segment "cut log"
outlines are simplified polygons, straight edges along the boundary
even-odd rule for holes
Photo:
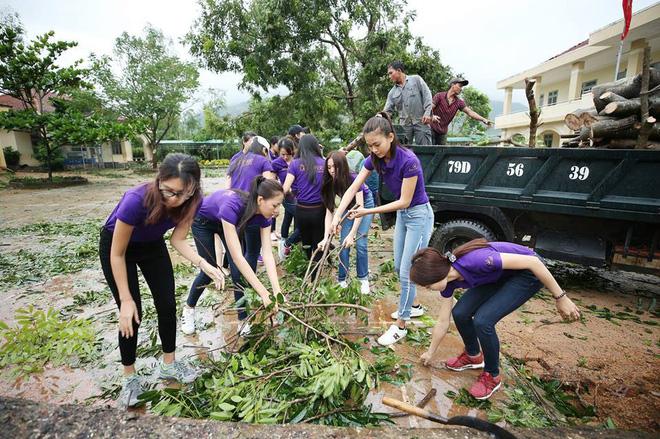
[[[601,146],[603,147],[613,149],[634,149],[637,143],[637,139],[611,139],[606,143]]]
[[[584,127],[580,135],[580,139],[584,140],[587,138],[594,138],[598,137],[607,138],[613,137],[616,133],[621,132],[634,127],[638,120],[636,116],[630,116],[626,118],[614,120],[606,120],[597,122],[588,127]],[[588,129],[588,133],[584,132]]]
[[[611,92],[625,98],[629,99],[639,97],[641,90],[641,74],[639,74],[630,80],[623,79],[613,82],[595,86],[592,89],[593,99],[596,110],[600,113],[608,103],[600,99],[600,96],[607,92]],[[660,84],[660,70],[651,68],[649,72],[649,89],[653,88]]]
[[[653,106],[649,99],[648,93],[649,89],[650,73],[650,46],[645,46],[643,56],[642,79],[640,97],[640,109],[642,125],[638,139],[637,148],[639,149],[646,148],[648,141],[650,132],[656,122],[655,115],[651,110]]]
[[[626,117],[634,114],[637,115],[641,113],[641,102],[640,98],[634,98],[610,103],[606,105],[600,113],[603,116]],[[656,117],[660,117],[660,96],[653,96],[648,98],[648,112],[650,116]]]
[[[604,93],[599,97],[602,102],[608,103],[622,101],[626,100],[627,99],[613,92],[609,91]]]
[[[598,116],[595,111],[586,111],[579,115],[580,120],[582,121],[582,125],[587,127],[591,126],[591,124],[598,121],[599,120]]]
[[[578,131],[582,128],[583,124],[583,122],[578,116],[573,113],[568,113],[570,114],[566,114],[565,119],[564,117],[565,124],[570,130],[574,131]]]
[[[579,131],[586,122],[590,124],[594,121],[593,119],[597,117],[596,111],[592,109],[578,109],[573,112],[566,115],[564,119],[566,126],[573,131]]]

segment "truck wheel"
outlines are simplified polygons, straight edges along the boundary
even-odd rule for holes
[[[452,220],[441,224],[436,228],[428,244],[443,253],[454,250],[457,247],[471,240],[482,237],[490,241],[496,240],[496,236],[487,226],[480,222],[471,220]]]

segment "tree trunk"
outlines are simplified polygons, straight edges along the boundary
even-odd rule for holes
[[[573,131],[579,131],[582,127],[586,125],[588,126],[592,123],[598,120],[597,114],[595,110],[587,109],[578,109],[571,113],[567,114],[564,119],[566,126]]]
[[[641,98],[636,98],[632,99],[608,103],[600,113],[601,115],[606,116],[623,117],[640,114],[642,105],[641,104]],[[656,117],[660,116],[660,97],[655,96],[648,98],[647,110],[650,116]]]
[[[152,143],[150,143],[150,144],[152,151],[152,167],[155,171],[156,170],[158,166],[157,162],[156,145],[155,145]]]
[[[646,147],[651,129],[652,129],[656,121],[655,117],[649,117],[651,112],[650,109],[648,93],[649,89],[650,63],[650,47],[646,45],[643,54],[642,81],[640,95],[640,109],[642,125],[638,139],[638,142],[636,148],[641,149]],[[655,111],[652,115],[650,116],[655,116]]]
[[[591,126],[591,124],[598,121],[599,120],[598,116],[595,111],[586,111],[580,114],[579,117],[582,122],[582,125],[587,127]]]
[[[529,104],[530,126],[530,134],[529,139],[528,146],[532,148],[536,146],[536,135],[538,124],[539,115],[539,111],[536,103],[534,94],[533,87],[536,81],[532,79],[525,78],[525,91],[527,99]]]
[[[614,93],[614,92],[609,91],[604,93],[599,97],[602,102],[608,103],[621,101],[625,101],[627,99],[625,98]]]
[[[641,88],[641,73],[630,80],[622,80],[595,86],[592,89],[593,99],[596,110],[600,113],[608,103],[600,99],[600,96],[607,92],[611,92],[627,99],[635,98],[640,96]],[[660,70],[650,69],[649,88],[652,88],[660,84]]]
[[[576,114],[572,113],[567,113],[564,119],[565,123],[565,124],[569,129],[573,131],[577,131],[581,129],[583,125],[582,121]]]
[[[614,120],[607,120],[596,122],[586,129],[590,130],[589,138],[608,138],[613,137],[618,133],[626,131],[627,129],[634,128],[637,123],[637,116],[630,116],[626,118]]]

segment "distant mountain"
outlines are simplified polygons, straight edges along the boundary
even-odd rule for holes
[[[502,114],[503,110],[503,101],[495,100],[491,100],[490,102],[492,109],[491,113],[489,115],[489,119],[494,120],[498,116]],[[528,110],[528,106],[517,102],[512,102],[511,109],[512,113]]]
[[[249,101],[244,101],[238,103],[232,104],[227,106],[221,110],[220,115],[225,115],[236,116],[241,114],[245,112],[249,109]]]

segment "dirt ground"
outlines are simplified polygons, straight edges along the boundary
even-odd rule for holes
[[[554,264],[551,269],[568,293],[580,306],[585,316],[583,323],[563,323],[544,290],[497,326],[504,354],[526,361],[526,366],[539,376],[561,379],[567,389],[575,388],[585,403],[596,407],[598,425],[610,417],[619,428],[659,431],[660,387],[658,383],[660,360],[660,335],[655,298],[660,294],[660,279],[654,276],[580,268],[565,269],[562,264]],[[0,251],[10,253],[27,246],[39,248],[50,243],[2,235],[1,230],[41,222],[75,222],[89,219],[101,221],[108,215],[125,190],[150,177],[117,170],[109,175],[90,175],[90,185],[46,190],[0,189]],[[454,373],[442,368],[442,361],[461,352],[462,344],[454,327],[442,343],[435,367],[425,367],[417,362],[423,348],[400,342],[393,348],[404,360],[414,365],[412,381],[400,387],[384,384],[370,395],[368,401],[378,411],[392,411],[380,403],[382,396],[390,396],[416,403],[434,386],[438,393],[426,407],[444,416],[465,414],[482,415],[475,410],[456,405],[444,394],[449,390],[456,391],[471,384],[478,372]],[[0,396],[19,397],[58,404],[80,402],[100,393],[118,375],[118,348],[105,358],[110,367],[77,369],[47,367],[43,373],[26,380],[10,380],[0,374]],[[73,274],[56,276],[41,283],[20,285],[2,292],[5,304],[0,309],[0,320],[12,324],[16,309],[32,304],[42,307],[51,306],[57,309],[70,304],[74,295],[80,291],[105,289],[105,283],[98,262],[92,267]],[[195,355],[223,344],[224,335],[236,331],[236,315],[224,312],[222,306],[200,306],[202,322],[207,328],[191,338],[178,333],[177,350],[181,356]],[[388,315],[397,308],[398,296],[393,292],[376,302],[364,334],[370,336],[372,342],[392,322]],[[378,230],[379,236],[370,246],[370,265],[377,275],[379,263],[391,259],[391,233]],[[589,310],[589,306],[613,311],[635,311],[640,321],[601,318]],[[419,299],[432,317],[437,313],[436,294],[422,289]],[[397,418],[398,426],[429,428],[438,425],[415,417]],[[109,296],[105,305],[83,311],[83,317],[115,312]],[[215,172],[213,177],[204,177],[204,190],[209,192],[222,186],[223,178]],[[113,325],[105,325],[103,336],[109,344],[116,340]],[[138,359],[137,367],[153,368],[156,358]],[[504,392],[497,392],[494,400],[505,398]],[[107,401],[93,400],[92,405],[104,405]],[[229,304],[220,295],[217,300]]]

